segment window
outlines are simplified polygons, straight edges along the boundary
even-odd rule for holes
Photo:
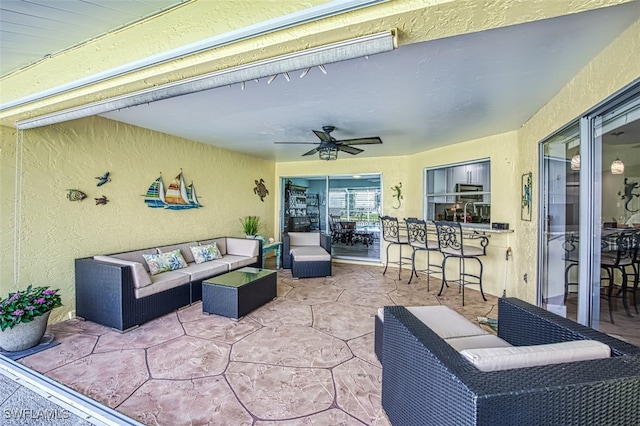
[[[490,161],[485,159],[476,161],[443,166],[425,169],[425,209],[424,216],[426,220],[447,220],[489,226],[490,221],[491,197]]]

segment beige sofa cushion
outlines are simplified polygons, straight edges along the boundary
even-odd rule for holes
[[[239,238],[227,238],[226,245],[226,254],[238,256],[257,257],[259,254],[260,241],[255,239]]]
[[[229,270],[229,264],[220,262],[213,260],[215,261],[210,261],[199,264],[193,263],[189,264],[187,268],[176,270],[176,272],[187,274],[191,277],[190,280],[192,281],[196,281],[205,279],[228,272]]]
[[[433,331],[439,336],[444,339],[460,337],[472,336],[489,334],[485,330],[469,321],[460,314],[445,306],[421,306],[417,307],[406,307],[410,312],[429,327]]]
[[[177,272],[178,271],[169,271],[151,276],[152,284],[135,290],[135,296],[137,299],[144,297],[177,287],[181,285],[188,284],[190,281],[190,275]]]
[[[511,347],[512,345],[504,340],[493,334],[484,334],[486,335],[481,335],[461,337],[445,339],[446,342],[456,350],[460,352],[464,350],[482,348]]]
[[[290,247],[297,246],[320,246],[320,232],[311,232],[307,233],[299,232],[288,232],[289,239],[289,243]]]
[[[291,248],[290,253],[296,262],[324,261],[331,261],[331,256],[326,250],[319,246],[296,246]]]
[[[235,256],[236,255],[227,254],[221,258],[214,261],[215,262],[224,263],[229,265],[229,269],[237,269],[241,267],[246,266],[253,264],[257,261],[257,257]]]
[[[574,341],[543,345],[511,347],[470,349],[461,351],[460,354],[468,360],[481,371],[495,371],[527,367],[547,365],[605,358],[610,357],[610,347],[602,342],[588,340]]]
[[[227,252],[227,246],[226,242],[227,238],[223,237],[221,238],[212,239],[200,241],[197,243],[200,245],[207,245],[216,242],[221,255],[223,256],[228,253]]]
[[[179,249],[183,257],[188,264],[194,262],[194,258],[189,246],[196,246],[199,244],[196,242],[189,242],[185,243],[173,245],[158,247],[158,252],[162,254],[163,253],[168,253],[174,250]]]
[[[122,265],[126,265],[131,267],[133,276],[133,283],[135,288],[141,288],[152,284],[151,278],[145,267],[146,266],[139,262],[130,261],[117,258],[109,256],[94,256],[94,260],[102,261]]]
[[[110,257],[136,262],[143,264],[143,265],[147,272],[149,272],[148,266],[143,256],[145,254],[158,254],[158,250],[155,248],[149,248],[151,249],[146,249],[115,254],[110,255]]]

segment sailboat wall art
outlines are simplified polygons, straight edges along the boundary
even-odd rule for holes
[[[151,208],[163,208],[173,210],[180,210],[198,208],[203,207],[198,200],[193,182],[187,186],[185,182],[182,170],[171,182],[166,190],[163,180],[162,174],[156,179],[152,183],[144,196],[146,205]]]

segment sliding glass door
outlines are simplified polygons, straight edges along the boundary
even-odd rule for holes
[[[282,179],[283,200],[281,225],[284,232],[315,232],[319,231],[332,235],[332,257],[364,261],[380,261],[379,217],[381,209],[381,177],[378,173],[364,175],[343,175],[304,177],[291,177]]]
[[[568,317],[581,323],[639,344],[637,300],[640,296],[638,287],[640,268],[640,85],[636,85],[614,99],[591,112],[543,142],[540,149],[540,206],[539,304],[546,309]]]

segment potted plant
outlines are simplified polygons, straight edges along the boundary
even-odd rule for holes
[[[257,216],[246,216],[241,218],[240,217],[240,221],[243,229],[247,237],[254,238],[258,233],[260,226],[261,228],[260,218]]]
[[[37,345],[43,337],[50,312],[55,308],[62,306],[61,298],[57,291],[46,287],[34,287],[30,285],[24,290],[9,294],[7,298],[0,302],[0,347],[6,351],[21,351]]]

